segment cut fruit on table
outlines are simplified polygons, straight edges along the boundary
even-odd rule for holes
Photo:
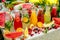
[[[16,32],[22,32],[25,31],[21,28],[17,28]]]
[[[52,19],[56,22],[55,23],[60,25],[60,18],[54,18]]]
[[[37,26],[40,28],[44,27],[43,26],[43,23],[41,22],[37,22]]]
[[[14,32],[10,33],[4,35],[8,38],[15,38],[20,36],[24,33],[20,32]]]

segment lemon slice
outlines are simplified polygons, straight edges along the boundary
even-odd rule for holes
[[[5,31],[4,29],[4,34],[6,34],[10,33],[10,31],[6,29]]]
[[[27,38],[28,36],[28,28],[26,26],[26,29],[24,31],[24,37]]]
[[[31,24],[30,24],[29,28],[32,29],[32,27],[35,25]]]
[[[23,22],[28,22],[28,18],[27,17],[23,17]]]

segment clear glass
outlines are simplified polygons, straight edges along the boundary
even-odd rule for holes
[[[23,9],[22,12],[23,16],[22,14],[23,17],[22,17],[23,29],[24,29],[29,26],[29,17],[28,10],[27,9]]]

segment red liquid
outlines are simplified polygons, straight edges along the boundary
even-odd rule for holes
[[[31,15],[32,11],[30,10],[28,10],[29,18]]]
[[[51,13],[51,17],[57,17],[57,11],[56,7],[53,7]]]
[[[3,28],[5,24],[5,13],[4,12],[0,12],[0,27]]]
[[[22,28],[22,24],[20,16],[16,16],[14,20],[14,29],[16,30],[18,28]]]
[[[38,22],[40,22],[44,23],[44,17],[43,10],[39,10],[38,13]]]

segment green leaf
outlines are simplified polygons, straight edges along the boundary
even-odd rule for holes
[[[12,22],[11,21],[7,21],[5,24],[5,26],[10,32],[10,28],[12,27]]]

